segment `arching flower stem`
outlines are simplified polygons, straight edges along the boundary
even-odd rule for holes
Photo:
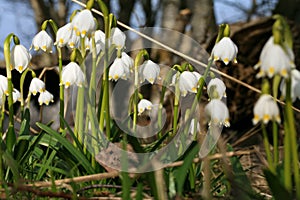
[[[134,98],[133,103],[134,105],[133,110],[134,108],[133,115],[133,131],[137,130],[136,129],[137,120],[138,110],[138,104],[139,96],[138,98],[139,93],[138,89],[139,85],[139,71],[138,67],[140,66],[140,61],[141,63],[142,58],[146,58],[146,60],[149,56],[147,51],[143,49],[144,50],[139,51],[139,52],[136,57],[134,61]]]
[[[8,149],[9,152],[11,152],[16,141],[16,136],[14,130],[14,118],[13,99],[13,94],[12,96],[13,91],[12,76],[11,71],[10,52],[10,44],[12,39],[13,39],[15,44],[19,44],[20,42],[17,36],[12,33],[10,33],[6,38],[4,44],[4,54],[6,65],[6,69],[8,85],[8,98],[9,118],[9,123],[7,135],[6,140],[6,145]]]

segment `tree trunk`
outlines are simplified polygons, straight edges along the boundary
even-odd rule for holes
[[[214,9],[213,0],[187,0],[187,5],[190,10],[191,10],[192,14],[191,24],[192,28],[192,32],[193,38],[201,44],[207,46],[207,42],[216,34],[217,28],[215,20]]]

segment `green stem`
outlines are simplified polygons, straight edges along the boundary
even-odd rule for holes
[[[179,101],[180,94],[179,83],[178,78],[179,80],[180,73],[178,72],[176,73],[175,90],[174,104],[174,108],[173,125],[173,131],[172,135],[174,136],[176,134],[177,130],[178,115]]]
[[[62,119],[64,119],[64,86],[63,84],[60,84],[60,108],[59,115],[61,116],[60,119],[60,131],[62,132],[64,128],[64,124]],[[59,79],[60,83],[62,83],[62,52],[60,47],[57,47],[58,56],[59,66]]]
[[[266,125],[262,123],[261,125],[263,136],[263,141],[266,153],[268,163],[270,171],[275,174],[275,168],[274,168],[272,156],[270,148],[270,144],[268,138],[267,131],[265,126]]]
[[[286,105],[285,109],[286,111],[287,121],[289,129],[289,132],[286,133],[289,138],[292,158],[292,165],[294,173],[294,177],[296,189],[296,195],[297,199],[300,199],[300,186],[299,167],[299,163],[297,147],[297,135],[295,127],[294,115],[292,107],[291,88],[291,79],[287,79],[286,82],[287,87],[286,96]]]
[[[138,88],[138,67],[135,63],[134,70],[134,98],[133,103],[134,105],[133,110],[134,108],[133,115],[133,131],[135,134],[137,121],[138,108],[137,103],[138,105],[138,91],[139,93]]]
[[[209,74],[210,70],[211,67],[213,62],[213,58],[210,58],[204,73],[202,77],[200,78],[198,83],[199,85],[196,96],[192,105],[191,110],[192,111],[194,112],[198,103],[198,102],[200,99],[202,95],[203,88],[205,83],[205,81]],[[210,56],[213,57],[213,56],[214,55]]]
[[[22,75],[21,74],[20,83],[20,93],[21,99],[20,106],[21,116],[21,120],[23,120],[24,112],[24,106],[25,104],[23,94],[24,96],[24,82],[27,74],[29,70],[29,68],[26,68]]]
[[[279,157],[278,144],[278,127],[277,122],[273,120],[272,122],[273,138],[273,151],[274,163],[274,167],[276,167],[279,161]]]
[[[109,49],[108,45],[110,36],[110,30],[108,16],[105,16],[104,18],[105,32],[106,39],[105,43],[104,56],[104,60],[103,79],[103,85],[102,83],[103,89],[103,98],[101,104],[100,120],[99,125],[100,131],[103,132],[104,130],[104,120],[106,123],[106,134],[107,138],[110,138],[110,118],[109,99],[109,81],[108,77],[109,69]]]
[[[289,128],[287,120],[284,120],[284,128],[285,132],[284,141],[284,184],[286,189],[290,192],[292,191],[292,187],[291,170],[291,158],[290,137],[288,136],[289,130]],[[285,112],[285,119],[287,119],[287,116]]]
[[[10,53],[10,44],[12,39],[19,42],[18,38],[12,33],[6,37],[4,44],[4,53],[6,65],[6,69],[8,86],[8,98],[9,118],[9,124],[7,136],[7,147],[9,151],[11,151],[16,140],[16,137],[14,131],[14,118],[13,99],[13,94],[12,96],[13,91],[12,76],[11,72]]]

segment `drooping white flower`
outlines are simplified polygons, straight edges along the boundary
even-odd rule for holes
[[[33,94],[35,96],[39,91],[40,93],[45,91],[45,83],[41,80],[40,79],[35,77],[35,78],[32,79],[29,87],[29,92]]]
[[[104,32],[100,30],[96,30],[94,33],[95,42],[96,48],[96,53],[99,54],[101,50],[104,50],[105,46],[105,34]],[[92,49],[92,40],[90,40],[90,46]]]
[[[210,119],[210,124],[212,123],[216,125],[225,125],[223,126],[228,127],[230,126],[229,119],[229,112],[227,107],[225,103],[218,99],[213,99],[206,105],[205,110],[205,112]]]
[[[31,59],[31,55],[27,49],[22,45],[19,44],[14,46],[11,52],[11,64],[17,71],[21,73],[27,68],[29,64]]]
[[[289,76],[288,75],[291,69],[295,67],[293,60],[294,60],[294,55],[292,51],[289,47],[286,47],[287,52],[285,52],[283,48],[278,44],[274,44],[274,39],[275,38],[271,37],[270,38],[264,46],[260,55],[260,57],[259,62],[255,65],[254,69],[260,68],[260,69],[259,73],[255,76],[258,78],[263,77],[267,75],[270,79],[271,78],[276,74],[278,74],[285,78]]]
[[[234,42],[228,37],[223,37],[219,42],[214,45],[212,52],[213,58],[215,61],[218,60],[222,60],[225,64],[226,66],[230,61],[237,62],[236,59],[236,58],[238,51],[238,49]]]
[[[188,92],[195,93],[197,93],[198,83],[200,77],[201,77],[200,73],[199,75],[195,74],[196,72],[185,71],[181,73],[179,77],[179,88],[182,96],[186,96]]]
[[[71,85],[72,85],[76,84],[77,86],[82,87],[82,83],[83,84],[85,79],[84,74],[80,67],[77,63],[73,62],[71,62],[63,68],[62,75],[62,82],[61,84],[65,85],[65,88],[67,88]]]
[[[35,35],[32,41],[32,45],[35,51],[38,51],[40,49],[46,52],[52,53],[53,41],[52,39],[45,30],[41,30],[38,34]]]
[[[0,75],[0,96],[4,95],[2,94],[8,95],[8,86],[7,77],[3,76],[4,75]]]
[[[109,80],[110,80],[114,79],[112,80],[116,81],[120,78],[127,80],[126,79],[128,78],[130,71],[128,66],[127,66],[122,58],[116,58],[112,64],[109,70]]]
[[[149,100],[143,99],[138,103],[138,115],[142,114],[145,110],[151,110],[153,105]]]
[[[15,103],[17,101],[21,101],[21,97],[20,92],[16,89],[14,87],[13,91],[12,96],[13,94],[13,103]]]
[[[49,92],[46,90],[42,92],[41,92],[38,99],[39,104],[42,105],[42,104],[49,105],[50,102],[53,102],[53,95]]]
[[[211,79],[207,87],[208,94],[211,99],[215,98],[219,99],[223,99],[221,98],[226,97],[226,87],[224,83],[221,79],[217,78],[212,78],[214,79]]]
[[[76,14],[71,23],[72,23],[73,28],[75,31],[77,36],[86,37],[84,36],[89,36],[96,28],[96,23],[92,14],[90,10],[86,9],[83,10]]]
[[[72,24],[70,23],[67,24],[58,29],[56,36],[56,40],[54,44],[61,48],[67,45],[70,49],[72,49],[78,46],[80,38],[76,34],[72,27]]]
[[[118,49],[122,49],[125,46],[126,36],[119,28],[115,27],[113,28],[112,28],[111,32],[111,36],[112,44],[116,45],[117,50]]]
[[[281,122],[280,117],[279,110],[278,106],[274,100],[273,97],[267,94],[262,94],[256,103],[255,103],[253,112],[254,112],[253,124],[257,124],[257,123],[262,120],[266,125],[270,120],[275,120],[279,123]]]
[[[296,70],[298,69],[293,69],[291,72],[291,97],[293,102],[298,98],[300,98],[300,71]],[[286,96],[286,83],[285,79],[283,79],[280,86],[281,95],[285,98]]]
[[[121,54],[121,58],[124,63],[131,72],[133,67],[134,66],[134,62],[133,60],[127,53],[123,52]]]
[[[160,72],[160,68],[159,65],[150,60],[146,60],[139,68],[140,79],[142,83],[143,82],[146,80],[150,83],[153,84],[158,77]]]

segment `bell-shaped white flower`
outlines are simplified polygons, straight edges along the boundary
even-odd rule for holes
[[[234,42],[228,37],[223,37],[219,42],[214,45],[212,52],[213,58],[215,61],[218,60],[222,60],[225,64],[226,65],[231,61],[235,62],[236,64],[236,58],[238,51],[238,49]]]
[[[76,14],[71,23],[72,23],[73,28],[75,31],[77,36],[85,37],[86,36],[90,35],[96,28],[96,23],[92,14],[90,10],[86,9],[83,10]]]
[[[72,49],[78,46],[80,40],[79,35],[78,37],[72,27],[72,24],[70,23],[67,24],[58,29],[56,36],[56,40],[54,44],[61,48],[62,47],[67,46],[71,49]]]
[[[63,68],[62,75],[62,82],[61,84],[65,85],[65,88],[67,88],[72,85],[76,84],[77,86],[82,87],[83,82],[84,84],[85,77],[83,72],[78,64],[74,62],[71,62]]]
[[[117,50],[118,49],[122,49],[125,46],[126,36],[119,28],[115,27],[113,29],[112,27],[111,34],[111,39],[112,44],[116,45]]]
[[[99,30],[98,30],[94,32],[95,43],[96,47],[96,53],[99,54],[100,52],[100,51],[104,50],[105,46],[105,33],[103,31]],[[90,40],[90,46],[92,49],[92,40]]]
[[[41,30],[38,34],[35,35],[32,41],[31,49],[33,45],[33,47],[35,51],[38,51],[40,49],[46,52],[52,53],[53,41],[52,39],[45,30]]]
[[[291,97],[293,102],[298,98],[300,98],[300,71],[296,70],[298,69],[293,69],[291,72]],[[286,96],[286,83],[285,79],[283,79],[280,86],[281,95],[285,98]]]
[[[277,104],[274,100],[273,97],[267,94],[262,94],[256,103],[255,103],[253,112],[254,112],[253,124],[257,124],[257,123],[262,120],[266,125],[270,120],[275,120],[279,123],[281,122],[280,118],[279,109]]]
[[[112,80],[116,81],[120,78],[124,79],[125,80],[127,79],[130,73],[130,70],[128,66],[124,61],[124,59],[120,58],[116,58],[112,64],[109,70],[109,80],[110,80],[114,79]]]
[[[229,119],[229,112],[227,107],[225,103],[218,99],[213,99],[206,105],[205,110],[205,112],[210,119],[210,124],[221,125],[225,125],[223,126],[228,127],[230,126]]]
[[[29,64],[31,59],[31,55],[27,49],[22,45],[15,45],[12,50],[11,53],[11,64],[17,71],[21,73],[27,68]]]
[[[211,99],[217,98],[218,99],[222,99],[222,97],[226,97],[226,87],[224,83],[221,79],[217,78],[212,78],[214,79],[211,79],[207,87],[208,94]]]
[[[53,102],[53,95],[49,92],[46,90],[43,92],[41,92],[38,99],[39,105],[46,104],[44,105],[49,105],[50,102]]]
[[[142,114],[145,110],[151,110],[153,105],[149,100],[143,99],[138,103],[138,115]]]
[[[181,73],[179,77],[179,88],[182,96],[186,96],[188,92],[195,93],[197,93],[198,83],[199,79],[201,76],[200,74],[196,72],[185,71]]]
[[[153,84],[158,77],[160,72],[160,68],[159,65],[150,60],[146,60],[139,68],[140,79],[142,83],[143,82],[146,80],[150,83]]]
[[[17,101],[21,101],[21,97],[20,92],[16,89],[14,87],[13,91],[12,96],[13,94],[13,103],[15,103]]]
[[[124,63],[131,72],[134,65],[134,61],[129,55],[124,52],[121,53],[121,58]]]
[[[284,50],[279,44],[275,44],[274,42],[274,38],[270,36],[270,38],[264,46],[260,55],[260,57],[259,62],[255,65],[254,69],[260,68],[260,69],[259,73],[255,76],[258,78],[263,77],[267,75],[270,79],[271,78],[276,74],[278,74],[285,78],[289,76],[288,75],[291,69],[295,67],[293,60],[294,60],[294,55],[292,51],[289,47],[286,47],[286,53]]]
[[[3,76],[4,75],[0,75],[0,96],[4,95],[2,94],[8,95],[8,86],[7,77]]]
[[[33,94],[35,96],[39,91],[40,93],[45,91],[45,83],[41,80],[40,79],[35,77],[35,78],[32,79],[29,87],[29,92]]]

